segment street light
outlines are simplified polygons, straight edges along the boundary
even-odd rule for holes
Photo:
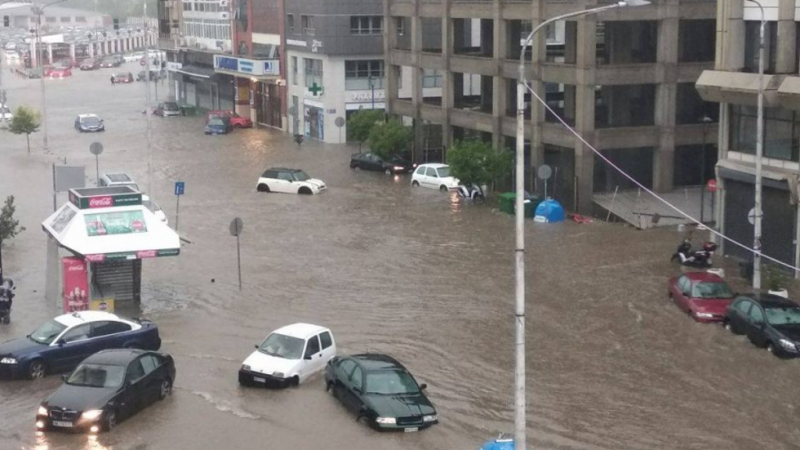
[[[524,257],[525,253],[524,228],[524,122],[525,107],[524,98],[528,88],[525,77],[525,59],[526,49],[531,42],[536,33],[551,23],[575,17],[598,13],[619,7],[647,5],[651,2],[644,0],[627,0],[613,4],[565,14],[544,21],[536,26],[526,38],[521,49],[518,71],[517,96],[516,164],[516,204],[515,208],[516,232],[515,267],[515,425],[514,450],[526,450],[526,398],[525,375],[525,300]]]
[[[63,2],[67,0],[56,0],[42,6],[36,5],[32,6],[32,12],[37,16],[36,27],[36,36],[37,64],[40,71],[40,82],[41,104],[42,115],[43,135],[43,146],[45,154],[49,151],[48,136],[48,128],[46,104],[46,97],[42,49],[41,34],[41,20],[44,9],[54,4]]]
[[[704,223],[704,207],[705,187],[706,179],[705,181],[706,164],[707,130],[710,123],[714,120],[706,115],[699,119],[703,124],[703,143],[701,157],[701,174],[700,205],[700,224]],[[713,206],[712,208],[712,218],[713,216]]]
[[[757,108],[758,106],[757,121],[756,163],[755,186],[754,225],[753,264],[753,289],[757,292],[761,287],[761,261],[762,203],[762,174],[763,140],[764,136],[763,132],[764,122],[763,112],[764,108],[764,59],[765,37],[765,27],[766,23],[763,6],[756,0],[747,0],[757,5],[760,10],[761,16],[759,44],[758,89]]]

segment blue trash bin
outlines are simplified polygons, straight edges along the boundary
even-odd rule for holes
[[[563,222],[565,219],[565,213],[563,208],[558,201],[551,199],[546,199],[536,207],[534,221],[541,223],[550,223]]]

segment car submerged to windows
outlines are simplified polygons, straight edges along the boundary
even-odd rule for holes
[[[728,306],[723,321],[725,328],[735,334],[745,334],[752,343],[779,357],[800,356],[800,306],[791,300],[779,296],[768,294],[750,294],[739,296]]]
[[[690,272],[678,277],[673,277],[669,283],[669,295],[680,309],[685,312],[698,322],[717,322],[723,320],[728,305],[733,301],[734,293],[726,282],[717,275],[704,272]]]
[[[459,186],[459,180],[452,176],[449,165],[433,163],[419,165],[413,173],[411,184],[414,187],[424,187],[438,189],[443,192],[447,192],[451,190],[456,190]]]
[[[76,117],[74,124],[75,129],[81,132],[100,132],[105,131],[104,121],[94,114],[81,114]]]
[[[154,323],[143,319],[130,320],[121,318],[114,314],[97,311],[83,311],[59,316],[45,323],[32,333],[23,338],[14,339],[0,344],[0,378],[22,378],[39,379],[50,373],[64,372],[73,369],[78,363],[91,354],[106,349],[129,347],[153,350],[159,350],[161,343],[158,328]]]
[[[207,123],[204,130],[205,134],[208,135],[227,134],[232,128],[229,120],[226,117],[216,116],[210,118]]]

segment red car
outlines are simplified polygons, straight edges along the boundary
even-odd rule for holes
[[[51,67],[47,76],[51,78],[62,78],[72,76],[71,68],[67,67]]]
[[[232,111],[226,111],[218,110],[216,111],[208,111],[206,118],[206,122],[207,124],[210,118],[216,116],[220,116],[227,117],[230,121],[232,128],[251,128],[253,124],[252,120],[248,118],[240,116],[236,113]]]
[[[715,322],[724,320],[725,311],[729,304],[733,301],[735,294],[724,280],[717,275],[704,272],[689,272],[671,279],[669,283],[669,295],[680,309],[688,314],[698,322]]]

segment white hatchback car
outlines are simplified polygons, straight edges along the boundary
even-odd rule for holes
[[[270,192],[293,193],[310,195],[315,194],[320,194],[326,190],[326,184],[321,180],[312,178],[303,171],[298,169],[280,168],[270,168],[265,171],[258,180],[257,187],[257,192]]]
[[[305,381],[315,373],[323,371],[327,364],[336,354],[336,345],[332,334],[329,329],[320,326],[304,323],[297,323],[280,328],[271,333],[262,343],[255,346],[257,350],[247,357],[239,371],[239,383],[244,385],[283,386],[291,385],[295,386]]]
[[[437,163],[431,163],[429,164],[423,164],[417,167],[412,176],[411,185],[415,187],[419,186],[436,189],[445,192],[458,189],[460,181],[452,176],[448,165]]]

